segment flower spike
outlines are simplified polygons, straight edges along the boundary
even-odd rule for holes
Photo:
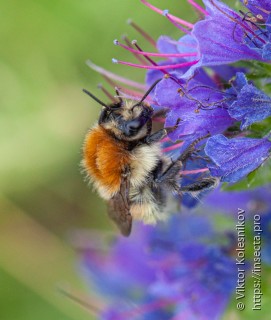
[[[164,16],[177,28],[183,32],[187,34],[188,34],[192,33],[184,27],[182,26],[173,19],[172,18],[170,14],[169,16],[169,10],[164,10],[163,12],[163,16]]]
[[[127,46],[131,49],[133,49],[131,42],[125,34],[123,37],[122,35],[122,40],[124,40]],[[144,64],[145,62],[144,58],[139,55],[140,54],[134,53],[132,51],[132,53],[135,57],[140,63]]]
[[[187,53],[160,53],[146,52],[133,49],[125,45],[120,43],[119,41],[115,39],[113,42],[114,44],[123,48],[131,52],[132,53],[134,53],[142,55],[165,58],[169,58],[170,57],[175,58],[179,58],[188,57],[197,56],[198,53],[197,52]],[[133,39],[132,44],[136,44],[136,40],[134,40]]]

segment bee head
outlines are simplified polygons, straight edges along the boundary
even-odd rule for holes
[[[86,93],[103,107],[99,119],[98,124],[107,130],[114,135],[117,139],[131,141],[140,139],[146,136],[151,130],[151,119],[154,111],[150,105],[144,101],[157,84],[163,79],[161,78],[156,80],[153,84],[146,92],[143,96],[140,101],[136,101],[129,99],[122,99],[119,95],[117,88],[116,91],[118,97],[119,97],[118,101],[108,105],[104,103],[87,90],[83,89],[84,92]]]
[[[100,118],[99,124],[107,130],[114,134],[118,139],[130,141],[139,139],[147,135],[148,131],[148,124],[151,120],[153,114],[153,110],[151,106],[144,102],[139,103],[133,100],[125,99],[107,106],[103,108]]]

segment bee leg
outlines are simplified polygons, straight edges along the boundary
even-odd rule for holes
[[[145,141],[143,141],[147,144],[150,144],[158,142],[162,139],[167,135],[167,133],[166,129],[162,129],[158,131],[145,137]]]
[[[157,175],[156,182],[159,183],[177,176],[179,171],[180,171],[184,164],[194,151],[197,144],[197,143],[206,138],[209,137],[209,134],[205,136],[197,139],[191,143],[187,149],[171,164],[167,167],[165,171],[158,176]]]
[[[154,133],[149,135],[146,137],[144,142],[148,144],[159,142],[161,140],[170,133],[176,130],[180,121],[182,120],[178,119],[177,118],[176,124],[174,126],[165,128],[158,131]]]
[[[194,193],[196,194],[204,190],[212,189],[213,188],[219,183],[219,179],[214,177],[209,177],[198,181],[192,184],[185,186],[179,188],[179,192],[182,194],[183,193]]]
[[[169,111],[169,108],[164,108],[160,110],[153,113],[155,114],[152,115],[152,119],[158,118],[162,117],[163,118],[166,116]]]
[[[176,179],[179,175],[179,173],[182,167],[182,164],[179,160],[175,161],[170,165],[163,171],[162,170],[157,172],[155,177],[154,178],[155,182],[160,184],[161,183],[165,182],[169,183],[171,181],[175,183]]]
[[[202,140],[209,137],[211,135],[209,134],[206,135],[195,140],[191,143],[188,147],[178,158],[178,160],[179,160],[183,163],[190,157],[195,150],[196,145]]]

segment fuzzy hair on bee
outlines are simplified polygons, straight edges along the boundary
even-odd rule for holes
[[[131,232],[133,219],[141,220],[147,224],[156,224],[157,221],[166,219],[168,215],[166,208],[170,198],[170,194],[194,193],[195,195],[205,189],[213,188],[217,182],[216,178],[205,178],[185,187],[181,186],[180,170],[185,162],[195,150],[196,144],[206,136],[193,142],[174,162],[162,152],[160,141],[171,132],[177,129],[179,118],[174,127],[163,128],[155,132],[152,131],[153,119],[156,115],[152,107],[144,101],[149,94],[161,79],[159,79],[149,88],[140,101],[121,98],[117,90],[118,101],[107,105],[86,90],[83,91],[102,106],[98,122],[87,132],[83,146],[83,158],[81,164],[87,176],[101,197],[107,201],[109,217],[115,222],[124,236],[128,236]]]

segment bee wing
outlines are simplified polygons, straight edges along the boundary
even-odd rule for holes
[[[109,200],[108,205],[108,214],[111,219],[115,222],[124,236],[129,236],[131,232],[132,226],[132,217],[130,213],[129,193],[130,187],[129,177],[125,176],[127,177],[122,177],[122,180],[119,192],[112,198]]]

